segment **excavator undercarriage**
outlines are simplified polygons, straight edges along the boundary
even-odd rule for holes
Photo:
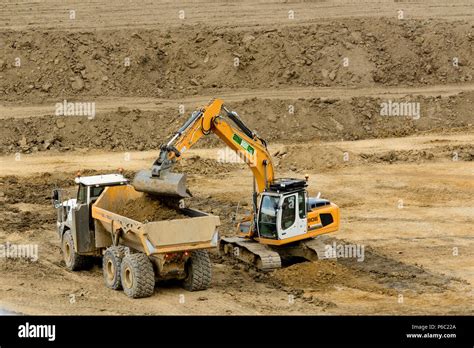
[[[282,260],[289,260],[296,257],[310,261],[327,258],[325,252],[325,248],[327,244],[325,236],[319,236],[312,239],[300,241],[290,244],[278,246],[274,246],[258,243],[250,239],[239,237],[222,237],[219,243],[219,251],[221,255],[225,255],[254,266],[262,271],[270,271],[282,267]]]

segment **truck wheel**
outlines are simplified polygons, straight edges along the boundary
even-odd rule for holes
[[[186,271],[187,275],[183,282],[183,286],[186,290],[190,291],[194,291],[205,290],[210,286],[212,277],[212,267],[209,255],[207,251],[203,250],[192,251],[191,257],[188,260],[186,264]]]
[[[71,271],[75,271],[82,270],[90,268],[92,264],[91,257],[77,254],[74,248],[74,242],[72,234],[70,230],[68,230],[63,234],[62,248],[63,258],[66,264],[66,268]]]
[[[130,254],[124,257],[121,264],[121,275],[120,273],[122,287],[127,296],[134,298],[142,298],[151,296],[154,292],[155,280],[155,276],[152,263],[144,253],[137,253],[133,254]]]
[[[121,274],[121,266],[122,260],[125,255],[125,248],[122,246],[114,246],[107,248],[103,256],[103,272],[105,284],[109,289],[118,290],[122,289],[120,272]]]

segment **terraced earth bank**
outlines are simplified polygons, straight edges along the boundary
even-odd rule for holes
[[[474,271],[474,181],[473,48],[474,10],[471,1],[363,1],[363,5],[348,1],[242,1],[237,7],[226,1],[159,2],[111,1],[55,1],[46,2],[9,1],[0,5],[0,244],[38,244],[38,260],[0,258],[0,308],[10,312],[34,314],[472,314]],[[73,198],[75,173],[80,169],[84,175],[115,172],[120,166],[131,179],[136,171],[151,166],[163,142],[185,121],[192,111],[219,96],[267,141],[279,176],[310,177],[309,194],[330,199],[341,207],[341,229],[325,239],[328,245],[351,245],[363,247],[363,254],[352,257],[287,264],[285,268],[265,274],[212,252],[214,278],[210,290],[188,294],[175,282],[158,283],[153,297],[136,301],[104,287],[100,262],[88,271],[73,273],[65,271],[55,230],[55,212],[50,203],[51,190],[61,186]],[[235,235],[235,221],[251,210],[252,174],[243,163],[228,160],[224,146],[211,135],[183,156],[177,169],[186,173],[193,198],[185,200],[188,206],[221,216],[220,235]],[[399,115],[382,113],[385,104],[413,103],[420,111]],[[70,102],[88,104],[92,113],[73,116],[57,111]]]

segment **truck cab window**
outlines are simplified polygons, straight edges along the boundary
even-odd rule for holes
[[[101,186],[103,187],[91,187],[91,193],[90,191],[91,199],[92,200],[96,200],[100,195],[103,191],[105,187]]]
[[[80,183],[78,190],[77,199],[77,203],[81,203],[80,204],[86,203],[87,199],[87,188],[85,185],[81,184]]]

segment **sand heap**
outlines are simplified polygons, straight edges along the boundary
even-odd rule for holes
[[[145,194],[137,199],[128,201],[125,205],[119,208],[117,212],[119,214],[140,222],[146,222],[168,220],[187,218],[189,216],[184,215],[179,209],[172,207],[163,200]]]

